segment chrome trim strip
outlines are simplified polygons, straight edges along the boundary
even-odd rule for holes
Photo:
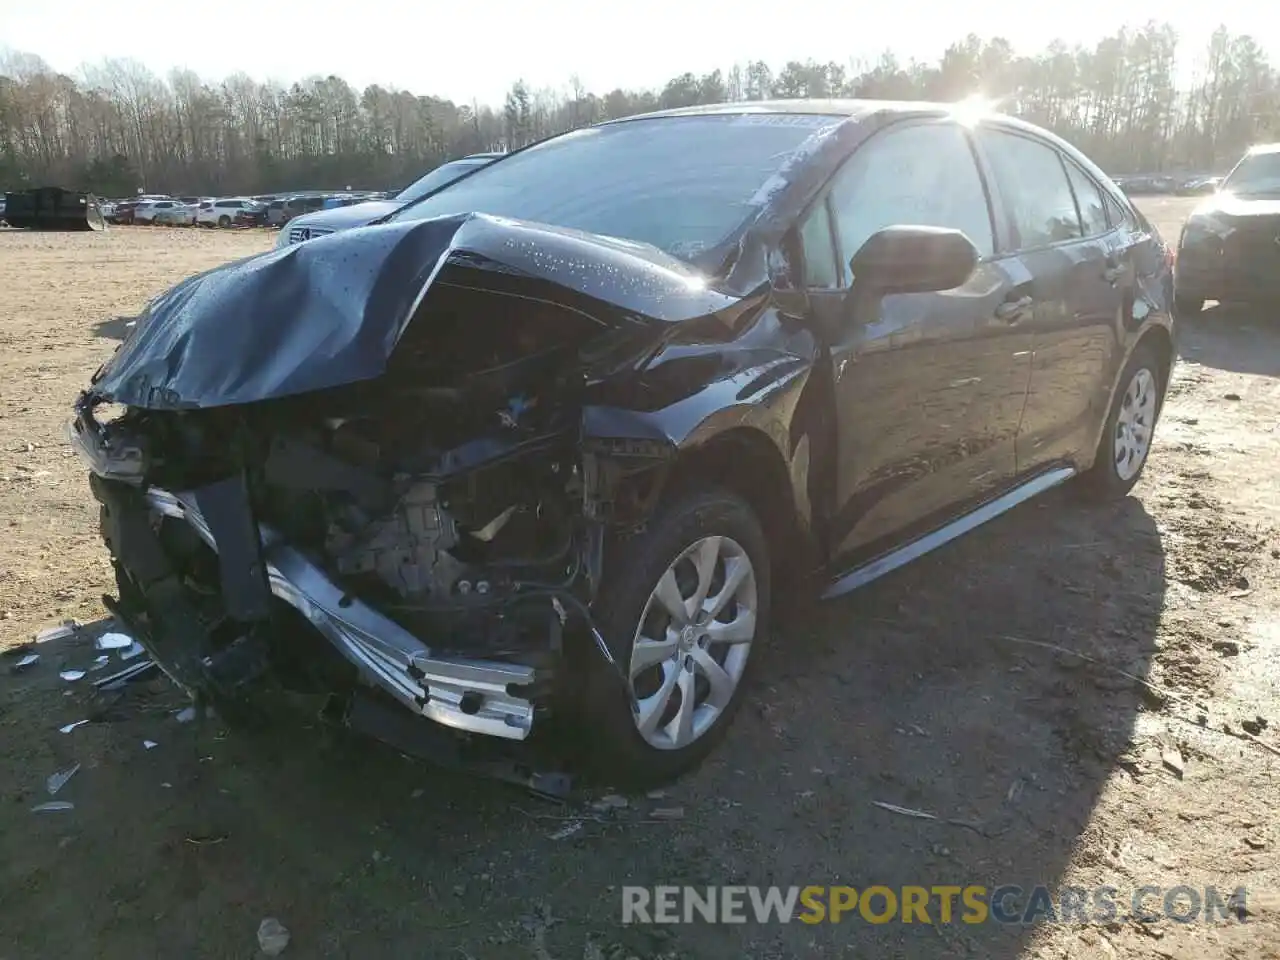
[[[1037,476],[952,522],[909,543],[841,575],[831,583],[822,595],[822,599],[834,598],[865,585],[938,548],[1017,506],[1031,498],[1063,483],[1077,473],[1074,468],[1062,467]]]
[[[259,525],[270,592],[298,610],[368,678],[391,694],[409,709],[450,728],[522,741],[530,734],[533,721],[533,703],[508,692],[508,685],[526,685],[534,682],[534,669],[523,665],[435,656],[411,633],[356,598],[347,596],[322,570],[268,526]],[[186,521],[211,548],[217,549],[209,529],[189,494],[175,494],[153,487],[146,491],[147,502],[156,513]],[[462,710],[463,697],[468,697],[468,710]]]

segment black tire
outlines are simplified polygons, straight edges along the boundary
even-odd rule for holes
[[[1167,372],[1159,362],[1157,353],[1150,343],[1143,343],[1138,346],[1119,377],[1115,395],[1106,420],[1093,465],[1081,478],[1081,487],[1091,499],[1102,501],[1120,499],[1127,495],[1140,478],[1150,454],[1153,439],[1149,439],[1137,469],[1126,477],[1118,469],[1116,453],[1117,422],[1124,407],[1127,391],[1141,371],[1145,370],[1151,376],[1156,394],[1154,410],[1150,425],[1152,435],[1162,409],[1166,386]]]
[[[231,218],[226,215],[221,215],[218,219],[217,224],[219,227],[226,228],[230,226],[231,222]]]
[[[761,526],[748,504],[728,491],[716,489],[684,494],[661,509],[644,531],[616,545],[608,559],[604,582],[595,605],[597,624],[621,672],[629,673],[633,642],[652,591],[666,571],[686,549],[707,536],[729,537],[744,549],[754,571],[756,588],[756,628],[745,667],[728,703],[705,732],[681,748],[661,748],[650,744],[641,736],[632,713],[626,682],[596,657],[583,698],[589,759],[594,770],[614,785],[638,788],[669,782],[697,765],[714,749],[733,720],[767,638],[770,608],[769,552]]]
[[[1174,314],[1177,319],[1192,319],[1202,312],[1206,298],[1202,294],[1177,291],[1174,297]]]

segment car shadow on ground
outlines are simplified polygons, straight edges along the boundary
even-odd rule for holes
[[[1218,369],[1261,376],[1280,377],[1280,303],[1265,305],[1247,305],[1231,303],[1214,303],[1198,314],[1183,320],[1179,328],[1179,354],[1186,359]]]
[[[859,593],[783,625],[759,656],[751,695],[724,744],[702,768],[658,797],[632,797],[628,807],[597,815],[535,799],[509,786],[446,773],[301,721],[265,735],[226,734],[212,721],[179,725],[172,715],[185,701],[162,679],[133,685],[93,723],[63,736],[56,726],[86,715],[82,697],[60,697],[53,678],[38,716],[49,742],[32,749],[33,783],[74,760],[85,766],[65,792],[77,809],[60,817],[29,815],[43,790],[23,794],[7,828],[43,834],[7,853],[6,913],[19,926],[17,943],[41,944],[49,955],[70,955],[90,941],[97,956],[210,955],[241,952],[263,916],[278,916],[292,931],[298,956],[581,957],[588,940],[622,956],[771,957],[862,955],[1019,957],[1032,928],[943,922],[932,905],[929,924],[871,923],[855,915],[838,924],[620,926],[623,884],[874,885],[1058,885],[1107,779],[1117,773],[1146,690],[1119,673],[1062,651],[1079,651],[1140,678],[1147,675],[1165,590],[1165,559],[1155,524],[1137,499],[1091,508],[1060,489]],[[55,912],[69,897],[85,909],[75,925]],[[928,814],[923,820],[877,807],[876,800]],[[48,883],[63,889],[56,900],[40,895]]]
[[[94,325],[93,333],[96,337],[113,339],[123,341],[133,332],[138,318],[134,316],[120,316],[101,321]]]

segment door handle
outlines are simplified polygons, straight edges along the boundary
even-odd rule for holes
[[[1011,324],[1018,323],[1033,305],[1034,301],[1030,296],[1023,296],[1016,299],[1006,301],[997,306],[994,313],[996,319]]]

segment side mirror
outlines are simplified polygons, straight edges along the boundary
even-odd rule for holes
[[[869,294],[878,297],[894,294],[932,292],[954,289],[969,279],[977,265],[979,253],[967,235],[958,230],[916,225],[896,225],[884,228],[867,239],[849,262],[853,281],[850,293],[861,299]]]

